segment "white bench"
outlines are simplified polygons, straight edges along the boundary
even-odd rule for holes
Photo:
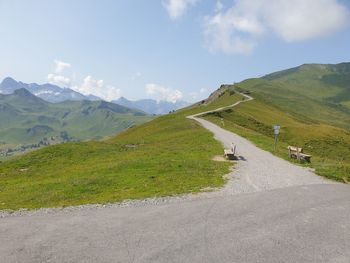
[[[303,148],[301,148],[294,146],[288,146],[288,153],[290,158],[296,158],[298,160],[302,160],[310,163],[312,155],[304,154],[303,152]]]
[[[224,149],[224,154],[225,158],[230,159],[228,160],[232,160],[235,159],[236,145],[232,144],[232,147],[229,149]]]

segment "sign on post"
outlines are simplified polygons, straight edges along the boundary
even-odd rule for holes
[[[280,125],[274,125],[274,134],[277,135],[279,134],[280,129]]]
[[[278,136],[280,132],[280,125],[274,125],[274,133],[275,137],[274,146],[274,151],[276,151],[277,144],[278,140]]]

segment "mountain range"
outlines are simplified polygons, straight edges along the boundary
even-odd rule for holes
[[[32,94],[49,102],[55,103],[70,100],[74,101],[89,100],[93,101],[96,100],[103,100],[95,95],[90,95],[86,96],[69,88],[62,88],[56,85],[50,84],[49,83],[41,85],[34,83],[27,84],[20,81],[17,81],[12,78],[6,77],[0,84],[0,93],[5,94],[12,94],[16,90],[21,89],[25,89],[32,93]]]
[[[162,114],[166,114],[170,112],[190,105],[191,104],[184,101],[169,102],[167,101],[158,101],[151,99],[145,99],[134,101],[129,100],[123,97],[122,97],[117,100],[112,101],[117,104],[125,106],[131,108],[139,109],[150,114],[160,115]]]
[[[131,126],[145,122],[153,118],[149,115],[142,111],[103,101],[91,101],[87,100],[79,101],[66,101],[58,103],[50,103],[34,95],[24,88],[15,90],[12,94],[0,94],[0,148],[9,148],[9,146],[14,146],[30,144],[37,144],[44,139],[47,141],[49,137],[53,144],[73,140],[78,140],[99,139],[109,135],[115,134]],[[51,144],[49,141],[45,144]]]
[[[12,94],[15,90],[22,89],[26,89],[34,95],[46,101],[54,103],[66,101],[84,101],[82,100],[94,101],[103,100],[95,95],[84,95],[80,93],[69,88],[62,88],[56,85],[50,84],[49,83],[40,85],[35,83],[26,84],[20,81],[17,81],[10,77],[6,77],[0,84],[0,94]],[[162,114],[166,114],[172,111],[185,107],[189,105],[189,103],[182,101],[173,102],[163,101],[158,101],[150,99],[144,99],[136,101],[132,101],[122,97],[112,102],[114,103],[131,108],[138,109],[143,111],[149,114],[153,114],[157,115]]]

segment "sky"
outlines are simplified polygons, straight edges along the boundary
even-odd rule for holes
[[[0,79],[9,76],[26,83],[49,83],[71,88],[84,94],[93,94],[110,101],[121,96],[131,99],[151,98],[174,102],[178,100],[193,102],[205,98],[222,84],[235,82],[307,63],[337,63],[350,61],[350,1],[344,0],[159,0],[0,0]]]

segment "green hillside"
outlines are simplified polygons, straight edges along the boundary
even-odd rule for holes
[[[11,209],[61,206],[116,201],[127,199],[161,196],[191,192],[197,192],[210,187],[218,187],[224,184],[223,175],[228,174],[231,163],[213,161],[213,156],[222,154],[222,146],[213,138],[212,134],[193,121],[186,119],[187,115],[215,108],[219,105],[228,105],[241,99],[241,95],[230,95],[226,94],[210,104],[202,104],[160,117],[145,124],[131,128],[110,139],[103,141],[79,142],[73,142],[46,147],[12,159],[4,162],[0,166],[0,209],[11,208]]]
[[[249,139],[258,146],[273,153],[273,125],[278,123],[282,127],[278,147],[275,154],[287,159],[287,145],[297,145],[313,156],[311,166],[321,175],[337,180],[350,180],[350,139],[349,120],[350,116],[345,99],[340,102],[330,100],[346,91],[346,85],[337,83],[334,79],[326,93],[323,86],[318,91],[314,73],[306,74],[303,68],[307,67],[310,72],[319,71],[320,65],[307,65],[288,71],[279,72],[259,79],[250,79],[234,85],[224,85],[207,99],[190,107],[165,116],[160,117],[142,125],[131,128],[112,138],[103,141],[81,142],[73,142],[47,147],[1,163],[0,168],[0,209],[25,207],[30,208],[59,206],[120,201],[127,199],[161,196],[206,190],[224,185],[223,175],[229,171],[231,163],[214,161],[213,156],[222,154],[222,145],[215,140],[210,133],[195,122],[185,118],[189,115],[229,105],[244,98],[236,92],[250,91],[255,100],[241,104],[235,108],[212,114],[207,114],[206,118]],[[54,120],[42,118],[41,126],[35,127],[32,132],[45,132],[47,123]],[[97,111],[87,107],[83,112],[79,111],[80,117]],[[327,79],[330,73],[318,75],[317,79]],[[11,111],[9,106],[9,112],[15,116],[21,110]],[[343,79],[346,74],[336,71]],[[295,86],[292,79],[296,79]],[[103,109],[107,105],[100,105]],[[308,91],[303,92],[302,87]]]
[[[35,144],[44,140],[48,143],[57,143],[65,141],[74,140],[100,139],[106,136],[113,135],[127,128],[137,124],[143,123],[153,118],[142,111],[127,108],[111,103],[100,101],[68,101],[60,103],[49,103],[33,95],[24,89],[20,89],[9,95],[0,95],[0,134],[1,148],[12,146]]]
[[[343,63],[334,65],[330,64],[328,65],[320,64],[307,64],[291,69],[274,73],[266,76],[262,79],[268,80],[274,83],[283,83],[283,88],[290,91],[306,96],[311,99],[342,105],[350,109],[349,102],[350,104],[350,63]]]
[[[325,123],[347,129],[350,129],[350,101],[349,97],[350,91],[350,63],[343,63],[334,65],[308,64],[295,68],[274,73],[261,78],[251,79],[236,84],[237,89],[245,89],[254,92],[254,97],[277,107],[285,111],[295,113],[315,122]]]
[[[261,148],[273,152],[273,125],[281,124],[280,142],[276,154],[287,159],[288,155],[286,149],[288,145],[297,145],[313,156],[311,166],[315,168],[317,173],[336,180],[345,180],[350,181],[350,109],[347,105],[349,101],[347,95],[350,91],[350,82],[346,81],[350,76],[350,62],[336,65],[320,65],[316,64],[306,65],[268,75],[262,78],[251,79],[226,87],[225,93],[236,91],[250,91],[255,100],[240,105],[236,108],[213,114],[209,114],[205,118],[221,126],[223,118],[225,127],[249,139]]]

